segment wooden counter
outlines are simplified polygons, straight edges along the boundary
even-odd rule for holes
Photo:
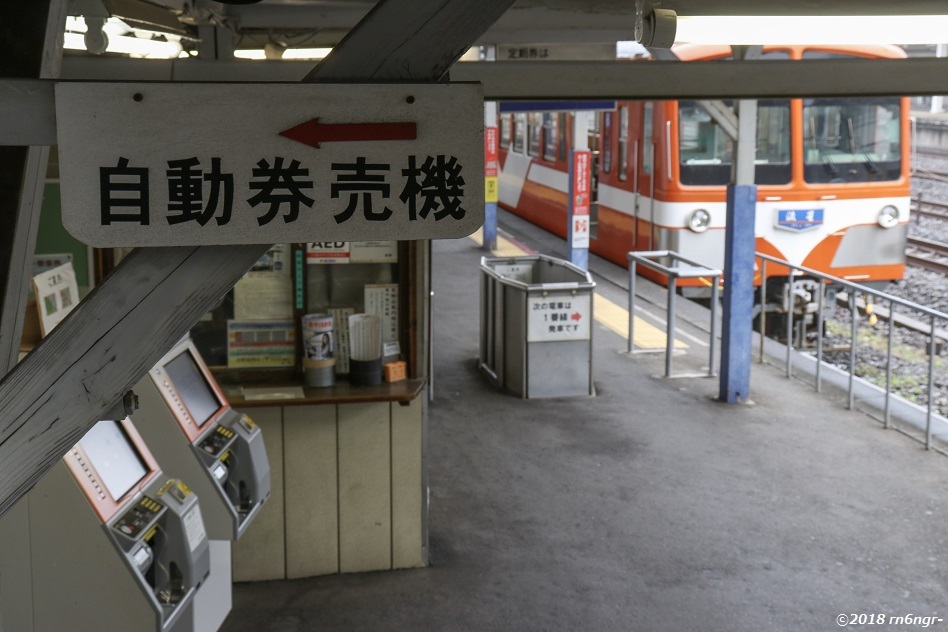
[[[246,386],[218,381],[233,408],[244,409],[278,406],[285,407],[293,406],[334,405],[352,403],[392,402],[407,405],[419,395],[424,385],[424,379],[412,379],[389,383],[385,383],[375,386],[354,386],[345,381],[341,381],[330,387],[307,387],[288,382],[269,384],[265,386]]]
[[[273,384],[253,388],[221,383],[233,408],[247,413],[262,429],[271,470],[271,496],[244,537],[233,545],[233,575],[235,581],[254,581],[425,566],[427,556],[424,460],[425,390],[422,378],[357,388],[344,382],[325,388],[302,388],[302,397],[258,399],[262,388],[285,394],[292,384]]]

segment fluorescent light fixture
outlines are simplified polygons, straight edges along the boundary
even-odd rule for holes
[[[115,35],[117,36],[109,36],[108,46],[106,52],[127,54],[134,57],[157,59],[167,59],[178,58],[182,53],[181,43]],[[64,48],[74,50],[86,50],[84,35],[76,33],[64,33]]]
[[[254,60],[265,60],[266,56],[263,49],[239,49],[234,51],[234,57],[236,58]]]
[[[104,52],[128,54],[133,57],[159,59],[170,59],[179,57],[184,53],[179,38],[173,35],[165,35],[165,41],[151,39],[153,32],[132,29],[118,18],[110,18],[104,22],[102,29],[108,39],[108,45]],[[70,16],[66,19],[66,31],[64,35],[64,48],[72,50],[88,50],[84,35],[88,30],[85,20]]]
[[[332,49],[330,48],[288,48],[282,52],[282,55],[277,59],[288,60],[318,60],[327,56]],[[234,52],[234,57],[243,59],[256,60],[264,60],[268,58],[264,49],[239,49]]]
[[[324,58],[329,54],[332,49],[330,48],[288,48],[283,52],[282,59],[286,60],[290,60],[294,59],[299,60],[316,60]]]
[[[832,44],[864,45],[873,44],[934,44],[948,42],[948,15],[835,16],[679,16],[677,20],[676,43],[754,45],[799,45]]]

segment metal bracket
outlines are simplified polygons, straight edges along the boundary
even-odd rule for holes
[[[132,391],[128,391],[123,397],[121,401],[117,402],[106,414],[103,418],[110,420],[121,420],[135,412],[139,407],[139,403],[138,396]]]

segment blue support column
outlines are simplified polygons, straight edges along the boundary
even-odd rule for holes
[[[728,185],[727,198],[725,246],[721,368],[720,373],[719,400],[731,403],[747,400],[750,390],[750,375],[754,297],[755,212],[757,197],[757,185]]]
[[[496,249],[497,245],[497,209],[498,207],[496,202],[487,202],[485,205],[485,213],[483,229],[483,249],[489,251]]]

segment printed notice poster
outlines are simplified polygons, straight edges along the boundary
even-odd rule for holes
[[[79,301],[78,287],[75,273],[71,262],[43,272],[33,277],[33,288],[39,313],[41,331],[43,338],[73,310]]]
[[[485,127],[485,203],[496,203],[498,200],[498,176],[499,168],[498,129],[496,126]]]
[[[571,238],[571,244],[573,248],[588,248],[590,240],[589,222],[590,208],[591,153],[587,150],[574,150],[572,156],[572,180],[570,190],[571,200],[570,198],[572,224],[570,228]]]
[[[589,294],[577,296],[567,293],[550,293],[545,296],[539,294],[529,295],[527,304],[528,316],[528,342],[586,340],[590,338],[591,302]]]
[[[291,249],[289,244],[275,244],[238,282],[234,288],[234,310],[235,320],[275,320],[293,318],[293,289],[291,269]]]
[[[397,262],[397,241],[359,241],[357,242],[351,242],[350,248],[351,254],[350,263],[393,263]]]
[[[227,325],[227,345],[228,367],[236,368],[259,367],[293,367],[295,363],[295,328],[292,320],[264,321],[248,321],[228,320]]]
[[[398,333],[398,284],[376,284],[374,285],[366,285],[364,290],[365,312],[379,317],[381,321],[381,327],[383,350],[383,357],[398,355],[400,351]]]

